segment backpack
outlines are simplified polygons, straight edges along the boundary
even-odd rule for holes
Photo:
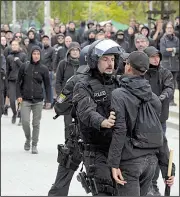
[[[134,129],[131,132],[131,142],[135,147],[142,148],[157,148],[162,146],[163,144],[163,131],[162,126],[160,122],[159,118],[154,109],[151,103],[149,102],[142,101],[140,104],[140,107],[139,107],[137,116]]]

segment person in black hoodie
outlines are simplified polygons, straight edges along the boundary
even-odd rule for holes
[[[144,26],[141,28],[140,34],[141,34],[147,37],[149,41],[149,46],[154,46],[155,44],[154,40],[151,38],[150,37],[150,31],[148,27]]]
[[[167,176],[169,153],[166,136],[161,132],[159,132],[159,138],[157,133],[150,133],[155,136],[151,141],[151,145],[147,138],[145,131],[139,131],[139,137],[141,141],[141,148],[132,143],[135,133],[134,129],[138,115],[140,105],[142,102],[150,105],[155,113],[151,115],[157,117],[156,121],[158,122],[158,117],[161,111],[161,103],[157,95],[152,92],[150,84],[144,77],[144,75],[149,68],[149,57],[143,52],[135,51],[130,54],[126,62],[125,69],[125,74],[120,81],[120,88],[118,88],[112,92],[111,104],[111,108],[115,113],[116,119],[113,131],[112,141],[109,149],[108,162],[109,165],[112,169],[112,175],[117,184],[118,190],[118,196],[146,196],[149,189],[158,161],[161,168],[163,179]],[[169,186],[173,185],[175,170],[175,166],[173,163],[172,173],[167,182]],[[157,142],[157,146],[154,147],[155,139],[159,139]],[[149,142],[147,146],[142,145],[145,141]],[[149,119],[143,120],[146,122],[150,121]]]
[[[28,39],[29,38],[28,53],[30,56],[31,54],[30,53],[33,46],[39,46],[42,50],[42,45],[36,38],[36,36],[33,30],[31,29],[30,29],[27,34]]]
[[[122,30],[118,30],[116,33],[115,37],[115,41],[126,51],[124,52],[127,52],[129,48],[129,43],[125,40],[124,33]]]
[[[24,53],[20,51],[19,41],[13,40],[11,44],[12,51],[11,51],[10,55],[8,55],[6,63],[6,68],[8,84],[8,92],[10,101],[10,105],[13,113],[12,122],[14,125],[16,121],[17,110],[16,112],[16,102],[15,104],[16,98],[16,83],[18,76],[18,74],[19,70],[23,63],[27,61],[27,55]]]
[[[7,47],[7,43],[6,38],[5,36],[1,36],[1,50],[4,54],[4,49]]]
[[[171,72],[167,69],[162,67],[160,63],[161,59],[162,61],[162,56],[160,52],[155,47],[152,46],[148,47],[143,51],[148,55],[150,61],[149,70],[146,72],[145,77],[149,82],[151,86],[152,90],[152,92],[156,94],[159,98],[162,104],[160,119],[161,124],[165,135],[166,131],[166,120],[168,119],[169,113],[169,104],[174,92],[173,76]],[[159,173],[160,171],[159,164],[156,169],[155,174],[152,181],[152,187],[150,192],[152,192],[155,196],[160,195],[159,189],[157,185],[157,181],[159,177]]]
[[[40,123],[43,105],[43,96],[42,83],[44,83],[46,94],[46,107],[49,108],[51,107],[50,98],[50,85],[49,72],[47,67],[41,63],[41,51],[40,47],[36,46],[33,46],[30,55],[30,62],[26,62],[26,63],[22,65],[19,71],[16,87],[17,87],[17,101],[22,104],[21,105],[22,124],[26,140],[24,147],[25,150],[28,151],[30,150],[31,135],[30,124],[30,114],[32,110],[33,115],[33,119],[32,124],[33,124],[32,139],[32,154],[37,154],[38,152],[37,148],[37,144],[39,140],[39,133]]]
[[[76,72],[79,66],[79,63],[80,49],[81,51],[79,43],[75,42],[72,42],[69,47],[65,57],[64,60],[61,61],[58,66],[56,74],[56,86],[55,84],[56,92],[57,96],[59,96],[64,86],[69,78],[73,76]],[[72,123],[72,119],[71,115],[66,115],[64,116],[65,132],[65,139],[67,139],[68,135],[68,129],[67,129],[70,123]]]
[[[95,35],[95,30],[91,29],[90,28],[87,32],[87,41],[83,42],[81,45],[81,49],[82,49],[86,46],[91,44],[95,41],[96,33]]]

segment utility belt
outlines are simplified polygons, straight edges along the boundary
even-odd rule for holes
[[[82,158],[81,153],[79,153],[79,157],[75,157],[74,157],[73,153],[70,153],[70,150],[66,145],[60,144],[58,146],[58,155],[57,162],[61,165],[67,168],[69,168],[75,171],[78,169],[80,162],[81,164]],[[76,155],[77,156],[77,152]]]
[[[99,193],[106,193],[110,195],[116,195],[117,193],[114,187],[110,181],[105,180],[101,180],[97,177],[93,176],[95,175],[95,168],[96,170],[95,161],[96,151],[100,151],[100,147],[102,147],[103,146],[88,144],[84,144],[82,145],[83,149],[83,156],[87,158],[88,156],[88,160],[86,162],[86,172],[83,171],[83,166],[81,170],[81,172],[77,175],[77,179],[80,183],[81,181],[82,186],[85,190],[87,194],[91,192],[93,196],[98,194]]]
[[[79,136],[77,130],[76,123],[74,122],[71,124],[70,124],[68,128],[69,130],[70,135],[66,141],[65,144],[59,144],[57,148],[58,148],[58,155],[57,162],[61,165],[67,168],[69,168],[75,171],[78,169],[80,162],[81,164],[82,158],[82,154],[80,150],[80,145],[79,145],[81,141],[79,140]]]

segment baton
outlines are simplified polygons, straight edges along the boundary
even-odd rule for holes
[[[170,150],[169,159],[168,168],[168,172],[166,177],[165,180],[169,180],[167,179],[171,176],[172,168],[173,153],[173,150]],[[164,196],[170,196],[170,187],[166,184]]]

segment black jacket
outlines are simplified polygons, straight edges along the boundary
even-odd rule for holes
[[[59,95],[60,94],[68,79],[73,76],[73,75],[77,73],[76,72],[79,66],[79,62],[77,60],[77,64],[73,64],[73,63],[69,56],[68,56],[64,58],[65,59],[61,61],[58,66],[56,74],[56,83],[55,87],[57,95]]]
[[[22,64],[26,62],[27,60],[27,55],[25,53],[18,51],[19,52],[15,51],[12,51],[8,56],[6,62],[6,67],[7,77],[8,81],[12,81],[16,82],[18,75],[19,70]],[[19,59],[15,61],[14,62],[15,57],[18,57]]]
[[[1,87],[0,92],[1,95],[2,91],[6,90],[5,89],[5,85],[6,75],[6,60],[3,54],[1,54],[1,68],[0,73],[1,71],[0,84],[1,82],[0,89]]]
[[[68,30],[66,33],[66,36],[70,36],[72,38],[72,42],[79,42],[79,39],[78,34],[76,30],[73,31],[69,29]]]
[[[42,45],[38,40],[34,39],[29,39],[29,43],[27,51],[28,51],[28,55],[31,56],[31,52],[33,47],[35,46],[39,46],[42,50]]]
[[[44,96],[43,95],[42,83],[44,83],[46,93],[47,103],[50,103],[50,96],[51,94],[50,89],[50,85],[49,72],[46,66],[43,65],[40,61],[36,63],[33,62],[32,57],[32,53],[34,49],[41,51],[41,50],[38,46],[34,46],[32,49],[31,54],[31,60],[28,64],[26,63],[22,65],[19,71],[17,83],[17,90],[16,95],[17,93],[17,98],[21,97],[26,101],[32,102],[34,103],[43,101]]]
[[[165,35],[161,38],[160,43],[160,51],[162,54],[162,65],[165,69],[166,68],[171,71],[175,71],[178,72],[179,70],[179,40],[176,36],[172,35]],[[176,52],[175,53],[166,51],[166,48],[175,48],[176,50]]]
[[[151,86],[152,90],[152,92],[156,94],[158,96],[163,95],[167,95],[166,99],[163,101],[162,102],[162,108],[160,117],[160,121],[163,123],[164,122],[168,119],[169,115],[169,103],[173,95],[174,87],[173,80],[173,76],[171,72],[161,66],[157,67],[152,67],[150,64],[150,67],[148,71],[146,72],[145,77],[149,82]]]
[[[53,67],[54,72],[56,73],[58,71],[56,71],[58,66],[60,62],[60,61],[64,59],[68,50],[69,49],[65,46],[63,47],[58,50],[56,55],[54,56]]]
[[[52,47],[48,46],[45,46],[47,47],[43,47],[42,52],[42,59],[41,57],[42,61],[42,64],[46,66],[47,67],[49,71],[53,71],[53,62],[54,50]]]
[[[112,133],[112,129],[101,128],[102,121],[108,118],[110,114],[110,105],[111,93],[118,85],[115,79],[111,78],[106,79],[101,75],[97,74],[93,72],[91,77],[85,79],[80,81],[76,84],[74,88],[73,101],[77,116],[79,120],[79,124],[82,137],[85,144],[91,144],[97,146],[97,149],[102,150],[108,153],[109,146],[111,141]]]
[[[168,164],[169,152],[167,144],[167,140],[164,135],[164,144],[161,148],[153,149],[141,149],[133,147],[129,139],[131,135],[131,131],[133,130],[138,112],[138,108],[141,101],[142,100],[150,102],[156,111],[157,115],[159,115],[161,111],[161,103],[157,96],[152,92],[151,87],[148,81],[141,77],[136,77],[124,76],[121,80],[121,86],[130,91],[127,92],[122,89],[124,88],[118,88],[112,92],[111,108],[115,111],[116,117],[115,125],[113,131],[113,135],[109,151],[108,162],[110,167],[119,168],[121,161],[133,159],[140,157],[144,155],[153,154],[157,154],[159,161],[160,166],[163,174],[163,178],[165,175],[166,177]]]

